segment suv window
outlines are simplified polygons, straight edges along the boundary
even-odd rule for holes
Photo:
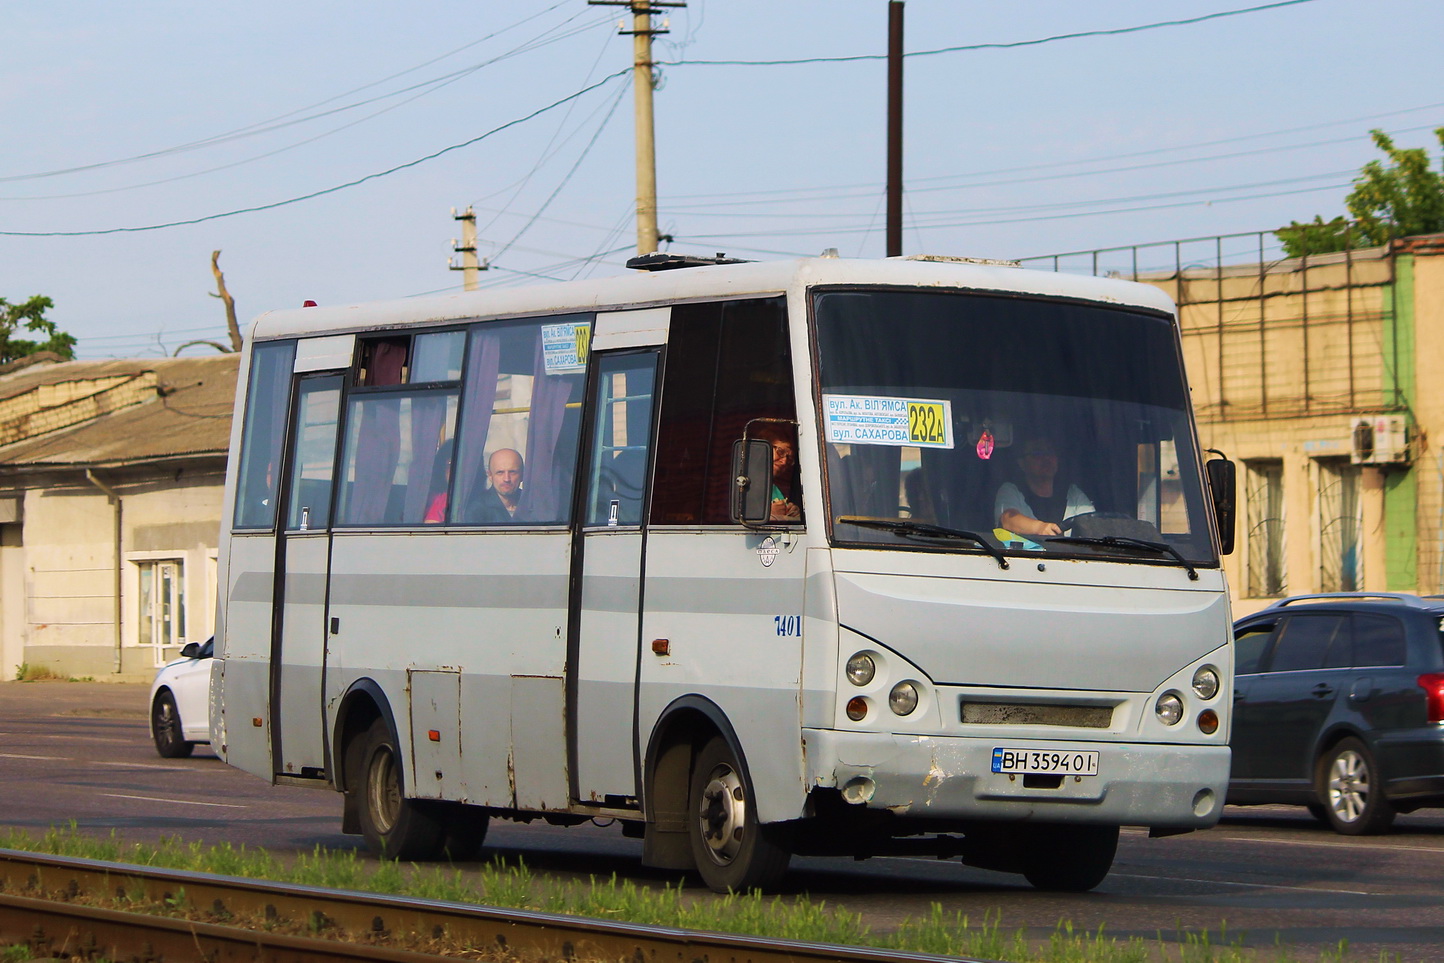
[[[1293,615],[1285,621],[1273,649],[1268,669],[1272,672],[1295,671],[1346,666],[1351,662],[1351,647],[1347,615]]]
[[[1399,666],[1406,663],[1406,638],[1403,624],[1397,619],[1387,616],[1367,614],[1354,614],[1353,619],[1354,651],[1354,664],[1358,666]]]
[[[1249,625],[1240,629],[1235,638],[1235,674],[1250,674],[1258,672],[1265,649],[1274,629],[1274,622]]]

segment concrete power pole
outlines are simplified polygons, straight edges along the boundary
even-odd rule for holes
[[[653,106],[654,79],[652,53],[652,36],[669,32],[665,26],[659,28],[652,25],[652,16],[667,8],[686,7],[685,0],[588,0],[589,5],[623,6],[629,8],[633,16],[632,30],[622,29],[618,33],[634,37],[634,99],[636,142],[637,248],[639,256],[657,251],[659,237],[657,218],[657,203]]]
[[[478,271],[489,269],[489,263],[478,258],[477,253],[476,218],[472,206],[468,207],[464,212],[458,213],[456,208],[451,209],[452,217],[462,223],[462,239],[458,242],[455,238],[451,241],[453,252],[461,254],[461,264],[456,264],[454,256],[448,260],[449,270],[463,270],[463,286],[465,291],[474,291],[479,289]]]

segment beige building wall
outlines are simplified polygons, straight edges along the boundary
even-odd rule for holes
[[[1360,590],[1399,589],[1389,584],[1384,506],[1386,473],[1409,472],[1418,488],[1420,583],[1433,587],[1422,563],[1438,561],[1439,512],[1444,496],[1444,463],[1427,447],[1427,426],[1444,420],[1444,392],[1431,384],[1429,394],[1396,394],[1404,368],[1417,364],[1419,372],[1444,359],[1444,258],[1421,258],[1409,292],[1416,315],[1400,309],[1397,254],[1375,250],[1227,267],[1189,268],[1178,275],[1139,278],[1162,289],[1178,302],[1185,364],[1190,380],[1202,446],[1222,451],[1240,465],[1236,552],[1224,561],[1237,616],[1262,608],[1279,595],[1329,591],[1345,571],[1355,572]],[[1376,469],[1350,465],[1352,427],[1357,416],[1400,413],[1419,423],[1413,465]],[[1259,590],[1270,583],[1263,544],[1272,525],[1281,526],[1272,546],[1283,576],[1273,592]],[[1346,561],[1338,549],[1340,525],[1358,526],[1358,548]],[[1420,336],[1411,356],[1400,356],[1409,345],[1397,328],[1413,318]],[[1271,501],[1261,480],[1268,473],[1281,488]]]
[[[215,566],[224,475],[213,473],[147,480],[100,480],[120,496],[122,525],[119,574],[121,588],[119,640],[114,622],[116,577],[115,508],[107,494],[92,484],[60,483],[26,492],[23,557],[24,617],[19,629],[24,661],[70,675],[149,680],[158,665],[178,654],[179,642],[204,640],[214,628]],[[176,646],[140,645],[142,568],[162,562],[179,563],[184,632]],[[6,604],[0,618],[13,618]]]
[[[23,526],[18,523],[0,523],[0,682],[15,679],[20,666],[24,661],[23,631],[25,608],[25,588],[23,538]]]

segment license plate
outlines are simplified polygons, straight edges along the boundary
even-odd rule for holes
[[[1095,776],[1098,771],[1099,753],[1095,751],[1072,751],[994,748],[991,767],[994,773],[1015,774],[1063,774]]]

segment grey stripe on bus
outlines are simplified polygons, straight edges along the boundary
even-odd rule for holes
[[[568,580],[565,576],[539,575],[337,575],[331,585],[331,605],[359,605],[521,609],[547,607],[546,600],[555,599],[557,608],[564,607]],[[685,578],[655,577],[648,579],[647,611],[736,615],[799,614],[802,598],[801,586],[796,580],[771,578]],[[637,578],[621,576],[587,576],[585,597],[588,608],[598,611],[636,611]],[[325,579],[320,573],[289,573],[286,579],[287,602],[319,604],[324,597]],[[230,597],[233,602],[270,603],[271,583],[268,573],[248,572],[238,576]]]

